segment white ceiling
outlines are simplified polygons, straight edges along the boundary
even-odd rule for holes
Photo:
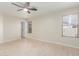
[[[53,12],[67,8],[74,7],[74,6],[78,6],[79,4],[78,2],[32,2],[30,3],[32,7],[33,5],[35,7],[39,10],[37,11],[31,11],[31,14],[27,14],[29,13],[23,11],[17,12],[18,8],[19,10],[20,8],[11,4],[11,2],[0,2],[0,11],[7,14],[18,17],[23,18],[25,18],[39,15],[49,12],[53,11],[51,12]]]

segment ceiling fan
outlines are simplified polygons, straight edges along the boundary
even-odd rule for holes
[[[20,2],[17,2],[20,4],[15,3],[11,3],[14,5],[21,8],[22,9],[16,10],[18,11],[22,11],[23,10],[27,12],[29,15],[30,13],[30,11],[36,11],[38,10],[34,7],[30,6],[30,2],[25,2],[24,4]]]

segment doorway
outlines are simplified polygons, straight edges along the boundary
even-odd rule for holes
[[[28,28],[28,24],[27,20],[22,20],[21,23],[21,39],[25,39],[27,36]]]

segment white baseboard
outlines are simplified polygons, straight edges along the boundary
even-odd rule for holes
[[[56,44],[69,47],[76,48],[78,48],[79,50],[79,47],[74,45],[70,45],[65,43],[54,41],[42,40],[43,39],[39,40],[41,39],[34,37],[27,37],[27,39],[32,39],[41,41],[49,43],[53,44],[51,43]],[[11,39],[4,41],[0,41],[0,43],[4,43],[14,41],[16,40],[20,40],[22,38],[13,38],[10,40]]]
[[[4,43],[11,42],[16,40],[20,40],[20,38],[11,38],[13,39],[4,40],[0,43]]]
[[[53,44],[56,44],[68,47],[77,48],[79,49],[79,47],[74,45],[70,45],[65,43],[54,41],[42,40],[41,38],[41,40],[38,38],[32,37],[28,37],[28,38],[41,41]]]

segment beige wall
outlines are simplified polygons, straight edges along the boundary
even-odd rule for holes
[[[18,18],[12,16],[4,15],[4,22],[3,20],[4,26],[4,40],[3,41],[5,42],[14,40],[19,39],[20,39],[20,33],[21,35],[20,29],[21,31],[20,24],[21,26],[20,21],[22,21]]]
[[[32,38],[37,39],[43,41],[54,43],[66,45],[66,46],[77,47],[78,49],[79,45],[79,38],[66,37],[62,37],[62,16],[64,15],[71,14],[79,12],[79,8],[75,7],[76,8],[72,8],[64,10],[59,11],[54,13],[52,12],[50,12],[46,14],[31,18],[29,19],[32,20],[32,25],[33,29],[32,34],[28,34],[28,38]]]
[[[21,26],[20,21],[22,20],[13,16],[4,14],[0,14],[0,43],[2,43],[15,40],[20,39],[21,33],[21,27],[20,24]]]
[[[0,13],[0,43],[4,42],[3,41],[3,17]]]

